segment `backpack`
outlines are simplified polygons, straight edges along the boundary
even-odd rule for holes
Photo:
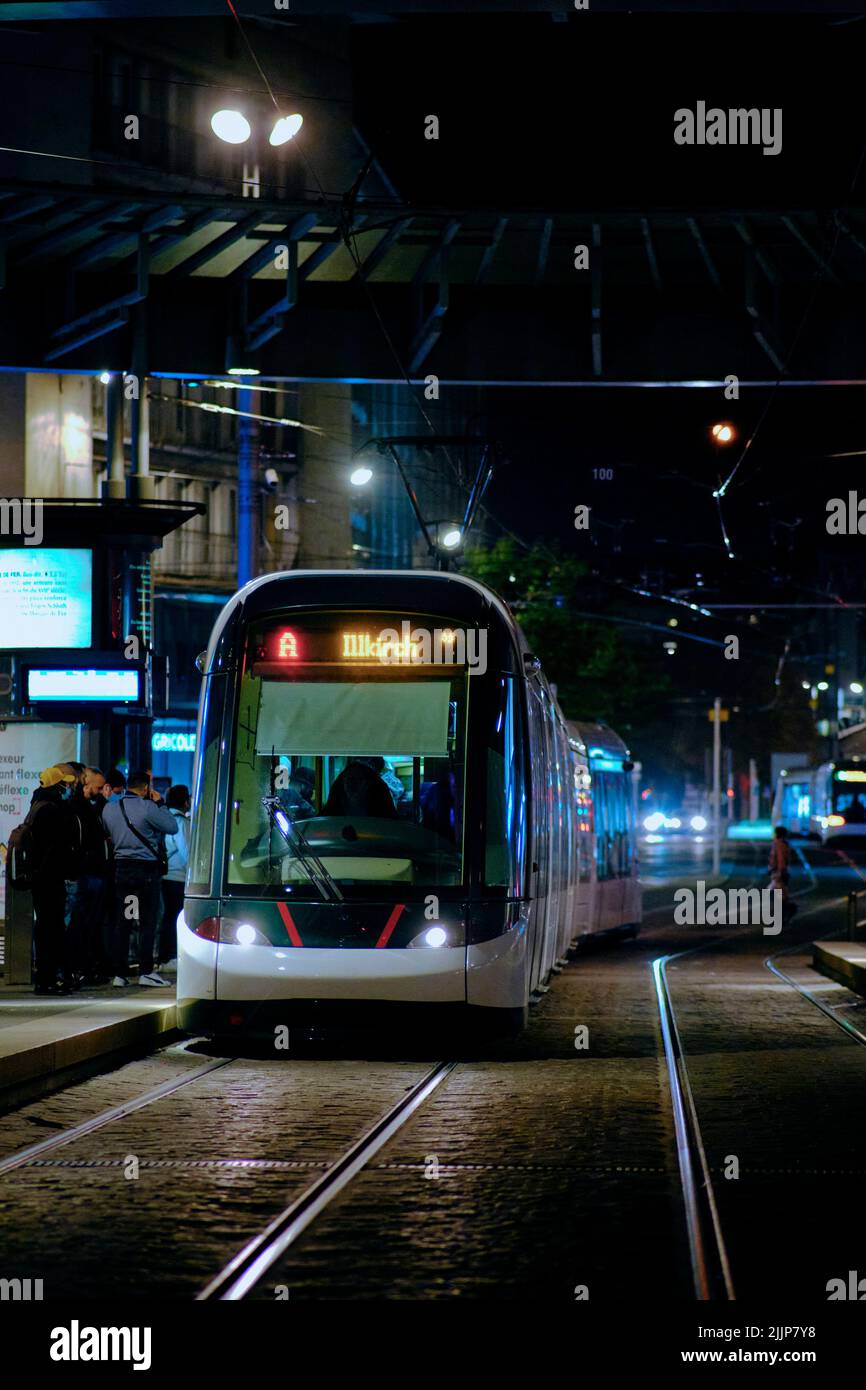
[[[33,839],[33,825],[36,813],[45,802],[37,802],[29,811],[23,823],[12,830],[9,835],[7,847],[7,876],[13,888],[17,890],[31,890],[33,886],[35,851]]]

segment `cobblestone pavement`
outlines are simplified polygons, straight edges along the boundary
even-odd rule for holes
[[[660,953],[706,947],[668,967],[672,993],[739,1293],[767,1298],[795,1291],[821,1300],[827,1279],[866,1265],[842,1206],[866,1168],[861,1110],[866,1054],[762,964],[768,955],[841,921],[842,908],[826,905],[851,885],[837,869],[803,899],[795,933],[772,939],[753,931],[671,927],[670,891],[649,895],[647,930],[637,941],[583,948],[545,996],[520,1041],[463,1052],[457,1069],[258,1285],[253,1298],[407,1298],[574,1299],[584,1286],[591,1301],[686,1300],[692,1295],[670,1105],[650,963]],[[399,1055],[382,1040],[344,1048],[312,1042],[287,1058],[249,1052],[156,1102],[0,1178],[0,1276],[43,1278],[46,1295],[192,1297],[240,1247],[426,1073],[437,1054],[416,1043]],[[214,1048],[174,1047],[24,1107],[0,1120],[0,1157],[200,1066]],[[796,953],[786,967],[833,991]],[[733,1154],[741,1162],[739,1179],[723,1176]],[[588,1028],[588,1047],[575,1048],[575,1028]],[[857,1008],[842,989],[838,1002]]]

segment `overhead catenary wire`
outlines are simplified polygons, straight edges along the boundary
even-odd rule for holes
[[[782,364],[757,423],[747,439],[732,469],[716,494],[718,500],[724,496],[740,469],[759,434],[778,392],[779,388],[817,300],[818,294],[831,270],[832,263],[837,251],[842,230],[837,211],[832,237],[826,238],[825,245],[829,242],[829,249],[827,253],[822,249],[811,294],[802,314]],[[846,202],[850,201],[859,180],[866,152],[866,141],[860,149],[852,178],[847,191]],[[719,517],[721,522],[721,509],[719,505]]]

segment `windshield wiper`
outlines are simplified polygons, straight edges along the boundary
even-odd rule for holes
[[[262,797],[262,803],[271,820],[303,867],[309,879],[316,887],[325,901],[335,900],[342,901],[343,895],[337,883],[310,846],[299,826],[288,817],[282,807],[278,797],[274,796]]]

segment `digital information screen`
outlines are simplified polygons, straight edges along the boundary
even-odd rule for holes
[[[92,640],[92,551],[83,550],[20,547],[13,549],[0,549],[0,649],[59,648],[88,648]]]
[[[139,703],[141,672],[137,669],[96,670],[92,669],[34,669],[27,672],[27,700],[32,703],[42,701],[67,702],[92,702]]]
[[[479,666],[482,645],[486,642],[486,633],[473,628],[465,629],[429,615],[419,615],[411,619],[398,614],[368,614],[301,617],[297,622],[261,624],[249,635],[248,661],[254,675],[290,675],[294,668],[364,666]]]

